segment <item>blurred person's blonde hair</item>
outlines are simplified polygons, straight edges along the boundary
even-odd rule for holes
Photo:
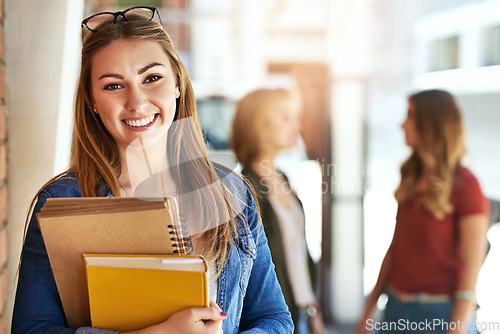
[[[415,194],[417,183],[423,173],[425,164],[427,170],[428,184],[422,199],[422,203],[436,218],[441,218],[452,209],[450,199],[453,189],[455,172],[465,152],[464,128],[460,111],[453,96],[448,92],[440,90],[427,90],[409,96],[409,102],[414,108],[416,124],[416,128],[419,138],[417,146],[409,157],[403,164],[401,168],[401,182],[395,193],[395,197],[399,204],[409,202]]]
[[[283,89],[259,89],[249,93],[238,102],[232,126],[231,145],[236,157],[241,164],[246,165],[250,165],[258,156],[260,152],[260,133],[265,121],[271,117],[278,104],[284,101],[296,99],[299,104],[298,95],[295,91]]]

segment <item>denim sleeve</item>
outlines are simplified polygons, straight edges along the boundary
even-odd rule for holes
[[[68,327],[61,302],[41,233],[36,219],[36,215],[44,205],[48,197],[52,197],[45,191],[41,191],[31,217],[23,246],[21,263],[13,313],[11,332],[13,334],[74,334],[75,330]],[[76,330],[76,334],[111,334],[116,332],[90,328],[81,328]]]
[[[294,326],[275,273],[274,266],[272,261],[267,239],[263,228],[258,226],[260,226],[259,217],[254,200],[249,191],[247,189],[247,207],[245,210],[245,215],[248,227],[255,240],[258,240],[257,249],[257,253],[251,273],[247,289],[247,293],[243,305],[242,317],[240,323],[240,327],[241,333],[273,333],[280,334],[293,333]]]
[[[66,328],[66,323],[64,313],[52,272],[48,257],[43,240],[36,218],[36,214],[40,211],[49,196],[48,192],[42,191],[39,196],[29,223],[22,251],[22,257],[13,313],[12,326],[11,330],[13,334],[57,333],[66,334],[75,333],[74,329]]]

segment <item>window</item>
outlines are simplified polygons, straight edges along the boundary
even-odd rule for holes
[[[210,98],[198,99],[197,104],[199,119],[203,132],[205,136],[207,145],[210,150],[222,150],[230,148],[230,137],[233,117],[235,112],[236,104],[232,101],[223,97],[208,97]]]
[[[500,25],[496,25],[485,30],[484,35],[484,54],[483,65],[487,66],[492,65],[500,65]]]
[[[458,68],[459,50],[459,36],[453,36],[446,38],[440,39],[430,42],[429,53],[430,58],[429,61],[429,71],[438,71],[445,70],[454,69]]]

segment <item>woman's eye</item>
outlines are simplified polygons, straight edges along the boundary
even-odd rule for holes
[[[159,75],[151,75],[147,77],[144,81],[144,83],[154,82],[159,80],[163,77]]]
[[[104,90],[114,90],[122,88],[123,86],[119,84],[113,83],[114,84],[109,84],[104,87]]]

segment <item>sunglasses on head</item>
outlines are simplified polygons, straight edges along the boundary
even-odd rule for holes
[[[132,21],[146,20],[149,21],[154,18],[156,13],[161,26],[163,26],[161,20],[158,9],[154,7],[140,6],[135,6],[122,11],[114,12],[103,12],[92,15],[83,20],[81,24],[82,32],[82,41],[85,41],[91,32],[96,32],[103,28],[117,22],[117,20],[122,20],[127,22]]]

